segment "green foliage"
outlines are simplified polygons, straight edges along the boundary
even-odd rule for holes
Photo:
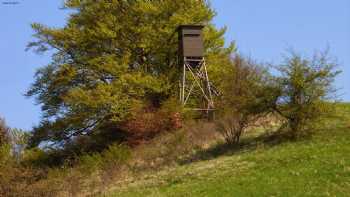
[[[130,158],[131,154],[130,150],[128,147],[121,145],[113,145],[115,146],[110,146],[107,150],[102,153],[102,157],[103,157],[105,161],[104,163],[108,163],[112,165],[116,165],[123,164]]]
[[[236,146],[239,150],[229,149],[226,155],[217,155],[210,159],[159,171],[147,173],[143,176],[139,176],[129,183],[125,183],[124,187],[115,188],[115,191],[105,196],[117,197],[158,196],[228,196],[294,196],[348,196],[350,189],[350,162],[349,158],[350,144],[349,129],[346,124],[350,117],[350,104],[335,105],[337,114],[342,117],[326,118],[327,126],[322,132],[318,132],[312,139],[279,143],[272,141],[259,141],[255,139],[250,146]]]
[[[14,174],[16,174],[16,170],[18,170],[13,166],[16,164],[11,154],[11,148],[9,144],[2,144],[4,145],[0,145],[0,196],[7,195],[11,192],[12,185],[11,187],[9,184],[13,184]]]
[[[238,56],[237,56],[230,62],[231,68],[221,77],[225,82],[222,87],[222,95],[219,102],[219,115],[216,122],[218,131],[221,132],[228,143],[239,143],[242,134],[260,118],[264,117],[271,112],[271,108],[277,97],[271,82],[271,77],[267,70],[251,61]]]
[[[25,194],[28,196],[34,196],[29,185],[34,182],[37,177],[38,179],[38,173],[28,168],[21,166],[17,159],[14,157],[12,148],[9,143],[4,145],[0,145],[0,196],[12,197],[21,196]],[[41,195],[36,194],[37,197]]]
[[[282,119],[283,123],[279,131],[291,131],[287,133],[293,138],[310,134],[316,127],[324,116],[328,114],[332,114],[333,104],[336,98],[336,91],[333,86],[334,79],[339,73],[336,69],[337,63],[330,58],[327,52],[315,54],[312,59],[302,57],[294,53],[287,57],[284,64],[277,67],[279,74],[274,77],[260,66],[236,56],[236,58],[231,62],[232,68],[225,73],[222,77],[225,82],[222,86],[222,95],[219,102],[221,116],[217,122],[218,129],[224,136],[228,143],[238,143],[243,132],[260,118],[268,118],[265,116],[272,112],[276,112]]]
[[[234,44],[226,48],[223,36],[225,29],[217,30],[211,22],[215,14],[206,0],[127,1],[111,0],[96,1],[90,0],[85,1],[67,0],[64,7],[73,11],[64,28],[53,28],[37,23],[32,24],[36,40],[28,44],[28,48],[32,48],[38,52],[45,52],[52,49],[55,53],[51,63],[39,69],[36,74],[34,83],[28,91],[27,96],[34,97],[42,107],[43,117],[41,124],[36,127],[31,138],[31,145],[35,146],[46,141],[53,141],[61,145],[73,138],[84,135],[91,136],[104,130],[111,125],[118,125],[130,117],[132,109],[139,104],[151,103],[157,106],[176,94],[178,89],[177,46],[176,28],[182,24],[205,24],[205,42],[207,60],[213,64],[210,70],[213,76],[219,76],[224,70],[217,67],[224,65],[234,49]],[[219,87],[221,80],[217,77],[212,77]]]
[[[315,54],[312,59],[304,58],[299,55],[292,53],[290,57],[286,57],[285,64],[279,66],[278,69],[280,72],[281,76],[277,77],[277,85],[280,90],[280,95],[274,108],[281,116],[287,120],[287,126],[291,132],[292,137],[302,136],[311,132],[316,123],[325,115],[330,113],[333,107],[331,103],[335,101],[336,97],[336,91],[333,86],[334,78],[341,72],[336,70],[337,63],[330,58],[326,51],[323,53]]]
[[[89,154],[84,155],[80,157],[78,166],[85,172],[88,172],[92,173],[98,170],[103,171],[107,169],[108,168],[112,168],[117,171],[117,170],[129,160],[131,156],[131,152],[129,148],[125,146],[121,145],[111,145],[110,147],[101,153]]]
[[[0,146],[0,169],[4,167],[4,166],[12,163],[13,162],[13,158],[11,154],[11,148],[9,144],[5,144]]]
[[[50,153],[44,151],[44,150],[37,148],[33,148],[27,150],[23,153],[21,163],[25,166],[29,166],[40,167],[44,168],[52,165],[52,161],[49,161],[54,158],[52,157],[50,157]]]
[[[113,145],[101,153],[87,154],[75,161],[74,165],[69,160],[64,166],[48,168],[48,162],[50,158],[49,154],[39,149],[26,150],[24,156],[19,162],[13,157],[10,145],[4,145],[0,147],[0,196],[26,196],[30,197],[45,196],[76,196],[86,191],[93,193],[102,186],[104,188],[114,180],[118,179],[118,175],[123,173],[122,167],[126,166],[126,162],[130,159],[131,153],[128,147],[121,145]]]

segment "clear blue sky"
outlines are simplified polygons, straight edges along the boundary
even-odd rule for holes
[[[281,61],[281,56],[286,49],[291,47],[305,54],[309,54],[318,49],[323,49],[330,45],[332,55],[336,56],[342,66],[343,73],[337,80],[336,84],[341,90],[343,100],[350,102],[350,0],[282,0],[212,0],[212,4],[218,14],[214,22],[220,27],[225,25],[229,28],[226,37],[228,41],[236,41],[240,52],[260,61],[277,63]],[[33,74],[37,68],[50,62],[50,55],[37,55],[31,52],[25,52],[25,45],[32,40],[32,31],[29,23],[38,22],[52,26],[63,26],[68,12],[58,9],[62,4],[62,0],[15,0],[19,4],[4,5],[5,0],[0,0],[0,102],[0,116],[4,117],[11,127],[29,129],[40,120],[40,107],[34,105],[34,101],[23,96],[25,91],[33,80]]]

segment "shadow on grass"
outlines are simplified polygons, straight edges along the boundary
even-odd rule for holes
[[[254,151],[260,147],[271,147],[287,142],[294,141],[296,140],[291,138],[284,133],[275,132],[271,134],[264,134],[260,136],[253,136],[242,139],[239,144],[230,144],[223,142],[217,144],[209,149],[201,150],[187,158],[180,161],[179,163],[182,165],[188,164],[194,162],[214,159],[220,156],[230,156],[238,153]]]

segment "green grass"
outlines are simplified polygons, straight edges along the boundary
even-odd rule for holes
[[[326,123],[325,130],[321,130],[310,139],[293,142],[266,143],[262,140],[252,143],[248,143],[242,147],[235,147],[228,151],[224,152],[225,148],[216,147],[203,154],[203,160],[160,171],[160,172],[147,173],[114,188],[108,196],[234,196],[350,196],[350,104],[340,104],[337,111],[337,116],[324,121]]]

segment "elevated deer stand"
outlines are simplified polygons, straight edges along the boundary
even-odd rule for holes
[[[190,110],[200,111],[204,113],[208,118],[212,119],[213,117],[214,106],[213,95],[213,88],[211,84],[208,76],[207,67],[204,56],[203,38],[202,31],[204,26],[192,25],[183,25],[178,28],[179,40],[179,60],[180,69],[182,66],[182,75],[180,83],[180,101],[184,107]],[[189,104],[190,97],[195,98],[202,102],[198,103],[193,103]]]

